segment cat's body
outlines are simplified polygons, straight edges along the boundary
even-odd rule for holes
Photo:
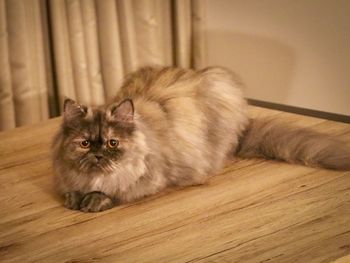
[[[298,159],[295,152],[284,154],[274,148],[270,137],[271,129],[265,125],[258,126],[266,135],[258,137],[247,117],[246,104],[240,89],[240,84],[229,71],[221,68],[209,68],[199,71],[170,68],[157,69],[151,68],[144,68],[132,74],[127,78],[116,97],[114,104],[98,108],[89,108],[78,104],[70,100],[66,101],[63,125],[54,142],[54,166],[57,189],[66,196],[66,207],[86,211],[100,211],[110,208],[116,203],[133,201],[148,195],[154,194],[171,185],[191,185],[204,183],[209,177],[219,172],[228,156],[232,157],[235,153],[251,157],[262,155],[294,162],[307,162],[311,164],[333,168],[348,169],[347,163],[350,159],[347,150],[341,151],[341,162],[337,156],[325,164],[321,163],[325,156],[308,154],[304,157]],[[326,139],[327,143],[317,151],[324,155],[332,143]],[[298,147],[293,150],[303,156],[304,150]]]

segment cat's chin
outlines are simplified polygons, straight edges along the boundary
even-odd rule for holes
[[[100,175],[106,173],[106,169],[103,169],[103,166],[99,165],[92,165],[94,166],[90,166],[87,170],[83,171],[80,172],[90,175],[88,176],[95,176]]]

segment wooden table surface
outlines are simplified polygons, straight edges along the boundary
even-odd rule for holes
[[[220,175],[212,178],[206,185],[179,189],[170,189],[163,193],[138,202],[125,205],[100,213],[89,214],[65,209],[52,188],[52,171],[50,159],[51,141],[61,119],[54,119],[34,126],[20,128],[0,134],[0,262],[208,262],[334,262],[350,262],[350,172],[338,172],[257,159],[230,161]],[[350,125],[260,108],[251,107],[251,116],[275,115],[283,120],[331,134],[350,143]]]

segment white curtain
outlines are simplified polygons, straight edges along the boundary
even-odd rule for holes
[[[200,0],[0,0],[0,131],[44,120],[59,114],[63,98],[67,96],[87,104],[98,105],[109,102],[115,95],[125,75],[141,66],[148,65],[173,65],[187,68],[191,67],[200,68],[205,66],[205,9],[204,2]]]

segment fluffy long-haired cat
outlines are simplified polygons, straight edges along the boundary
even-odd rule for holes
[[[115,103],[101,107],[87,107],[69,99],[64,102],[64,116],[61,128],[54,140],[54,153],[53,164],[57,189],[65,198],[66,208],[92,212],[103,211],[117,204],[132,201],[158,192],[169,186],[176,185],[182,186],[200,184],[220,171],[226,158],[236,155],[243,157],[259,157],[272,158],[324,168],[350,170],[350,151],[337,141],[315,132],[280,125],[270,120],[248,120],[246,103],[240,89],[240,84],[229,70],[215,67],[198,71],[173,68],[142,68],[128,77],[115,98]]]

